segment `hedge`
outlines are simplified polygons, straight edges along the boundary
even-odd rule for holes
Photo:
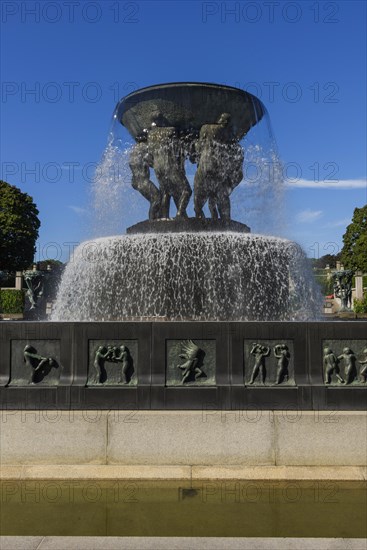
[[[22,290],[0,289],[0,313],[7,314],[22,314],[24,310],[24,293]]]
[[[367,293],[365,293],[363,299],[354,299],[353,306],[354,312],[357,313],[362,314],[366,314],[367,312]]]

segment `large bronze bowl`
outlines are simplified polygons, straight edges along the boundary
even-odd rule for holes
[[[162,84],[143,88],[133,92],[120,100],[117,109],[117,115],[119,120],[134,138],[141,134],[144,130],[150,128],[153,121],[159,117],[159,125],[174,127],[183,132],[198,132],[203,124],[215,123],[223,112],[231,115],[230,122],[234,135],[240,140],[263,116],[266,110],[263,104],[256,96],[237,88],[215,84],[195,83],[176,83]]]

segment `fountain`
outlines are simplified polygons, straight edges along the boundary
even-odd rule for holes
[[[148,214],[145,221],[134,220],[125,234],[103,237],[83,243],[76,249],[63,275],[51,322],[10,325],[0,333],[0,394],[5,406],[45,407],[56,405],[62,408],[145,409],[200,409],[211,403],[215,409],[256,407],[274,409],[294,409],[365,408],[365,385],[366,344],[363,324],[353,323],[353,331],[344,323],[318,323],[320,296],[300,245],[286,239],[252,232],[245,220],[237,221],[231,218],[237,202],[231,198],[246,185],[246,139],[267,117],[265,108],[259,99],[239,89],[215,84],[179,83],[153,86],[133,92],[118,103],[114,116],[115,124],[129,132],[134,143],[120,152],[129,168],[128,188],[145,204]],[[104,225],[118,200],[115,192],[124,189],[111,188],[108,181],[97,181],[97,202]],[[270,210],[263,208],[258,217],[266,219],[279,209],[270,184],[265,190],[271,204]],[[110,165],[117,148],[110,141],[104,158]]]
[[[293,242],[274,237],[251,234],[248,226],[231,218],[231,194],[243,179],[244,151],[239,141],[264,117],[265,108],[258,98],[239,89],[213,84],[186,83],[155,86],[136,91],[121,100],[115,111],[117,119],[129,132],[136,142],[128,153],[132,187],[149,202],[148,219],[127,228],[127,235],[110,237],[83,244],[77,249],[64,275],[53,316],[56,321],[100,321],[145,320],[192,321],[267,321],[316,319],[319,307],[318,294],[301,249]],[[192,190],[185,171],[185,161],[197,165]],[[195,216],[189,217],[186,210],[192,197]],[[203,205],[208,205],[210,216],[205,217]],[[176,208],[176,215],[171,218],[172,202]]]
[[[327,479],[336,479],[351,465],[351,480],[366,460],[365,428],[367,343],[364,322],[317,322],[319,294],[306,265],[305,255],[297,244],[281,238],[250,232],[255,220],[232,220],[236,205],[235,194],[244,185],[247,151],[242,138],[260,126],[267,113],[260,100],[242,90],[219,85],[191,83],[154,86],[131,93],[117,105],[114,121],[129,132],[135,143],[122,153],[131,172],[127,186],[145,204],[148,214],[146,221],[133,220],[125,235],[115,234],[80,244],[63,274],[51,322],[2,323],[0,327],[0,398],[3,420],[1,428],[1,463],[10,465],[9,476],[22,475],[12,465],[36,464],[36,479],[68,474],[67,464],[77,477],[113,479],[132,476],[195,479],[261,479],[265,476],[288,476],[288,466],[305,466],[328,466]],[[96,190],[102,223],[107,225],[118,202],[118,184],[111,187],[109,179]],[[336,282],[347,306],[349,289],[341,274]],[[265,220],[280,208],[266,187],[273,208],[259,212]],[[110,164],[117,150],[110,142],[104,157]],[[32,476],[32,465],[24,475]]]

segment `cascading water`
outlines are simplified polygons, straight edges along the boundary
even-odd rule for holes
[[[286,240],[258,235],[213,232],[204,234],[188,233],[135,235],[102,238],[80,246],[76,251],[66,270],[59,292],[59,296],[53,316],[54,320],[107,321],[128,319],[133,320],[231,320],[303,320],[316,317],[318,309],[317,292],[310,293],[310,286],[305,273],[304,256],[298,245]]]
[[[270,235],[278,235],[283,233],[285,224],[283,167],[277,151],[276,143],[271,127],[269,113],[265,110],[263,117],[244,137],[240,142],[244,155],[243,170],[244,176],[241,182],[233,191],[231,197],[233,219],[244,220],[251,228],[252,232]],[[137,222],[147,211],[146,200],[132,189],[131,182],[132,176],[129,164],[129,158],[134,142],[119,121],[116,106],[108,136],[107,145],[97,168],[90,196],[90,208],[91,212],[90,227],[91,237],[95,238],[125,233],[128,226]],[[187,160],[185,164],[186,176],[192,188],[197,165]],[[188,215],[194,215],[192,201],[188,207]],[[157,184],[155,173],[151,172],[151,180]],[[204,212],[209,216],[207,204]]]
[[[297,244],[268,234],[279,233],[283,220],[283,186],[281,170],[266,110],[259,100],[241,91],[220,86],[188,84],[189,105],[185,105],[185,85],[169,85],[140,90],[131,104],[124,99],[116,108],[108,144],[99,167],[93,191],[93,234],[106,237],[83,243],[75,250],[62,279],[52,317],[56,321],[168,320],[173,321],[239,321],[308,320],[317,318],[320,310],[320,296],[303,252]],[[132,189],[132,158],[141,152],[142,168],[137,174],[150,189],[168,188],[168,195],[182,208],[185,186],[194,188],[194,197],[187,207],[188,216],[195,212],[196,218],[161,219],[167,216],[158,215],[147,221],[129,228],[132,234],[121,235],[122,231],[139,219],[139,212],[147,206],[142,197]],[[266,235],[245,233],[249,228],[239,223],[235,229],[227,210],[230,191],[234,217],[250,222],[251,228]],[[195,86],[212,100],[214,113],[202,111]],[[210,132],[227,136],[226,117],[231,119],[231,138],[219,144],[208,138]],[[221,219],[201,220],[197,198],[206,191],[204,213]],[[135,141],[121,137],[119,133],[120,123],[128,128]],[[184,92],[177,100],[170,87],[175,87],[174,94],[178,86],[184,88]],[[244,154],[243,172],[236,167],[242,150]],[[265,131],[270,138],[266,141],[259,139],[259,134]],[[223,94],[225,107],[216,105]],[[245,103],[246,117],[238,109]],[[141,129],[152,122],[152,130]],[[186,130],[178,135],[175,127]],[[198,166],[204,174],[200,180]],[[176,197],[181,184],[181,196]],[[166,139],[172,133],[172,142]],[[142,186],[138,177],[138,190]]]

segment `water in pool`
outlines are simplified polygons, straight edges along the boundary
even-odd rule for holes
[[[122,536],[269,537],[330,537],[363,538],[367,536],[367,501],[366,484],[362,482],[299,482],[231,481],[161,482],[103,481],[4,481],[1,485],[1,513],[0,517],[1,535],[68,536]]]

